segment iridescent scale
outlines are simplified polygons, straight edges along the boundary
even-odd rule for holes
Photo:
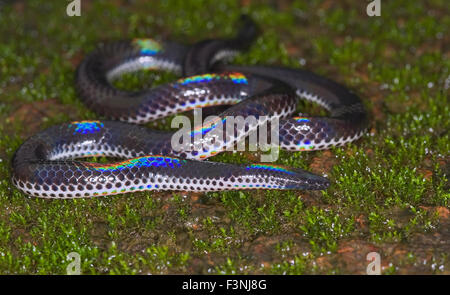
[[[293,151],[320,150],[354,141],[363,135],[367,127],[367,115],[359,97],[340,84],[307,71],[282,67],[225,65],[219,62],[248,47],[257,36],[256,26],[250,19],[244,18],[244,25],[235,38],[202,41],[191,46],[145,38],[103,44],[80,63],[76,73],[76,87],[79,95],[86,105],[98,113],[115,121],[91,120],[73,122],[52,127],[29,138],[17,151],[13,160],[13,183],[26,194],[46,198],[74,198],[116,194],[147,190],[214,191],[238,189],[293,189],[322,190],[330,186],[327,179],[300,169],[266,163],[235,165],[203,160],[233,147],[272,118],[279,119],[278,140],[280,148]],[[172,142],[174,132],[157,131],[131,123],[144,123],[189,110],[217,105],[231,105],[206,125],[196,125],[185,134],[192,142],[181,149],[173,149]],[[115,88],[110,82],[125,73],[140,70],[161,70],[190,74],[171,83],[135,92],[131,92]],[[299,98],[315,102],[329,110],[329,117],[293,116]],[[227,129],[222,139],[210,143],[204,140],[239,116],[245,118],[256,117],[256,125],[245,120],[244,125]],[[92,156],[101,156],[125,158],[121,161],[107,164],[78,161],[72,159]],[[197,149],[197,137],[202,141],[201,149]]]

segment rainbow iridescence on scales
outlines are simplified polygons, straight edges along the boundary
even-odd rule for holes
[[[227,79],[232,80],[233,83],[240,84],[248,84],[247,78],[243,74],[235,72],[236,73],[212,74],[206,74],[193,76],[180,79],[177,82],[178,84],[185,85],[193,83],[200,83],[209,82],[214,80]]]
[[[182,78],[178,80],[173,84],[172,84],[174,88],[178,88],[181,84],[182,86],[196,84],[207,83],[215,81],[230,81],[236,84],[248,84],[248,80],[243,74],[236,72],[230,72],[228,73],[222,73],[218,74],[214,73],[198,75]],[[218,97],[218,99],[203,101],[205,100],[196,100],[192,102],[187,102],[182,104],[189,104],[189,108],[185,109],[191,109],[201,107],[206,107],[221,104],[221,101]],[[204,134],[215,126],[207,127],[203,128],[203,126],[201,126],[195,130],[194,130],[193,134],[200,133]],[[233,104],[238,103],[241,99],[239,96],[234,98],[229,98],[227,102]],[[193,90],[187,89],[184,95],[193,92]]]
[[[116,163],[107,164],[91,163],[87,163],[87,165],[97,171],[103,172],[106,171],[112,171],[128,169],[136,167],[138,168],[143,167],[154,167],[171,168],[175,168],[179,167],[187,161],[171,157],[157,156],[144,156],[140,157],[131,159]]]
[[[311,141],[306,139],[307,140],[302,141],[298,144],[296,145],[298,146],[300,151],[309,150],[310,150],[314,149],[314,145],[311,144]],[[308,118],[304,117],[295,117],[293,118],[296,122],[301,123],[306,123],[312,121]],[[304,128],[308,128],[309,129],[310,127],[305,125]]]
[[[310,122],[310,119],[305,117],[294,117],[293,119],[297,121],[298,122]]]
[[[161,51],[162,47],[160,43],[152,39],[148,38],[137,38],[133,40],[133,44],[135,44],[140,50],[142,55],[153,55]]]
[[[74,134],[91,134],[100,131],[100,129],[104,127],[104,125],[102,122],[95,120],[94,121],[90,120],[87,120],[83,121],[75,121],[70,123],[69,127],[75,127]]]
[[[216,128],[222,128],[222,126],[224,126],[227,120],[227,118],[226,117],[222,119],[219,117],[215,117],[210,121],[206,122],[203,124],[195,127],[191,133],[191,137],[195,137],[196,134],[200,134],[203,135],[208,132]]]
[[[262,164],[253,164],[246,167],[247,170],[254,169],[261,169],[275,171],[281,172],[292,175],[295,173],[283,167],[278,165]]]

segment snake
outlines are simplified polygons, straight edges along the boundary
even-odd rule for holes
[[[267,162],[247,164],[237,164],[209,161],[210,157],[227,150],[243,140],[264,124],[271,127],[278,119],[278,130],[270,139],[278,139],[279,148],[290,151],[314,151],[342,145],[360,138],[368,128],[368,115],[360,98],[346,87],[334,81],[306,70],[273,65],[235,65],[228,63],[235,55],[251,47],[262,31],[249,16],[242,16],[238,23],[240,27],[236,35],[229,38],[206,39],[189,45],[152,38],[140,38],[104,42],[84,58],[77,67],[75,75],[75,87],[79,96],[86,105],[106,120],[83,120],[52,126],[28,138],[15,152],[12,162],[12,183],[21,191],[30,196],[45,198],[84,198],[149,190],[206,192],[211,191],[255,189],[300,190],[326,190],[330,184],[329,178],[301,169]],[[151,129],[142,124],[179,113],[212,106],[226,106],[224,110],[212,119],[208,125],[201,124],[183,133],[189,141],[180,148],[172,148],[174,132]],[[177,80],[147,89],[132,91],[121,89],[113,85],[114,80],[125,74],[143,70],[169,71],[180,76]],[[300,99],[317,103],[328,111],[328,116],[293,115]],[[213,140],[204,140],[232,117],[255,118],[257,123],[244,120],[244,125],[227,128],[221,138],[210,136]],[[77,160],[81,158],[94,156],[120,158],[114,162],[102,163]]]

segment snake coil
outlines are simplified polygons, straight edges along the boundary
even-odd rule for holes
[[[101,45],[81,62],[76,71],[76,88],[84,103],[100,115],[113,119],[112,121],[78,121],[51,127],[31,137],[23,143],[14,155],[12,180],[15,186],[28,195],[47,198],[73,198],[115,194],[146,190],[212,191],[238,189],[292,189],[321,190],[330,186],[327,179],[300,169],[268,164],[235,165],[208,161],[201,161],[231,147],[247,136],[258,127],[246,122],[242,128],[227,129],[224,139],[202,145],[202,149],[191,149],[195,142],[185,149],[175,150],[170,143],[174,133],[153,130],[137,125],[184,111],[216,105],[233,105],[217,116],[223,123],[231,116],[253,116],[258,119],[268,116],[279,119],[278,137],[280,148],[293,151],[326,149],[353,141],[362,136],[367,127],[367,115],[361,100],[353,93],[338,83],[304,70],[281,67],[228,65],[223,61],[248,48],[258,35],[259,29],[250,18],[243,16],[240,21],[242,27],[234,38],[205,40],[190,46],[168,41],[162,41],[146,38],[112,42]],[[179,80],[152,88],[133,92],[115,88],[111,82],[125,73],[144,69],[171,71],[183,76]],[[292,116],[299,98],[318,103],[329,111],[329,117]],[[105,164],[77,161],[72,159],[99,155],[126,159],[119,162]],[[216,125],[210,128],[198,126],[188,135],[193,138],[199,131],[203,136],[213,133]]]

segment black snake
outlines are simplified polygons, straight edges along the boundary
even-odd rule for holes
[[[28,195],[50,198],[72,198],[114,194],[145,190],[212,191],[238,189],[294,189],[321,190],[330,186],[327,179],[296,168],[289,168],[267,163],[244,165],[227,164],[201,160],[228,149],[248,136],[264,123],[272,127],[272,118],[279,119],[277,135],[280,148],[293,151],[308,150],[319,150],[341,145],[360,138],[367,128],[367,114],[360,99],[342,85],[308,71],[284,67],[227,65],[224,60],[249,47],[260,31],[252,20],[244,16],[241,20],[242,26],[235,38],[205,40],[189,46],[173,42],[163,42],[148,38],[112,42],[101,45],[81,62],[76,73],[76,87],[80,96],[87,105],[99,114],[118,121],[79,121],[52,127],[29,138],[17,151],[13,160],[13,183]],[[186,135],[193,139],[200,133],[201,148],[195,140],[179,149],[174,149],[172,141],[174,133],[152,130],[132,123],[143,123],[184,111],[214,105],[232,105],[217,117],[209,126],[197,126]],[[122,90],[114,87],[110,82],[124,73],[143,69],[172,71],[183,76],[175,82],[136,92]],[[298,98],[316,102],[329,111],[329,117],[290,117],[295,110]],[[256,125],[246,121],[241,127],[236,126],[223,132],[223,137],[210,141],[204,140],[230,118],[239,116],[256,118]],[[71,159],[99,155],[123,158],[127,160],[106,164],[77,161]]]

